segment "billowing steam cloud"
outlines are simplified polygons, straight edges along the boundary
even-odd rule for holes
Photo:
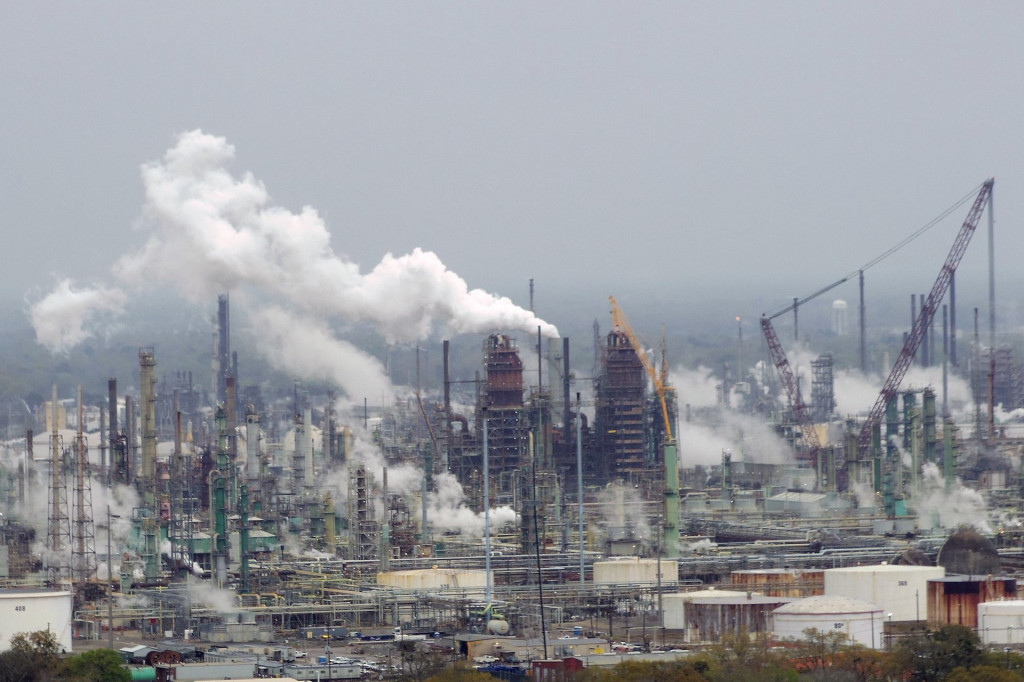
[[[534,332],[539,326],[546,337],[557,337],[557,328],[504,298],[468,286],[462,278],[447,269],[436,254],[418,248],[403,256],[386,255],[368,274],[331,249],[329,232],[315,209],[306,206],[298,214],[272,204],[266,188],[250,172],[235,178],[228,169],[236,151],[226,140],[197,130],[182,134],[162,160],[142,166],[146,198],[141,225],[152,232],[141,250],[122,256],[112,270],[121,283],[136,288],[166,283],[194,301],[211,301],[219,292],[251,292],[259,301],[269,301],[323,321],[334,318],[372,322],[391,343],[422,340],[439,328],[455,333],[510,329]],[[66,350],[86,337],[90,315],[124,301],[124,294],[115,289],[81,290],[76,298],[69,282],[62,282],[56,291],[32,306],[31,317],[41,343]],[[262,348],[269,355],[295,359],[302,353],[282,353],[281,347]],[[285,368],[307,377],[307,363],[291,363]],[[321,342],[330,338],[325,324],[316,330]],[[286,335],[276,334],[273,338],[281,343]],[[269,313],[280,323],[281,313]]]
[[[93,333],[86,328],[88,323],[114,316],[121,312],[126,297],[121,290],[103,287],[74,287],[69,279],[61,279],[53,291],[31,306],[29,313],[39,343],[56,352],[65,352],[90,337]]]
[[[350,395],[375,396],[384,395],[390,391],[390,385],[382,365],[377,359],[343,340],[334,337],[322,322],[306,317],[299,318],[276,306],[260,310],[252,315],[253,326],[257,330],[262,344],[275,349],[275,353],[268,356],[269,361],[280,369],[305,377],[325,377],[346,388]]]
[[[428,522],[435,532],[457,532],[468,538],[483,538],[485,520],[483,512],[476,512],[467,505],[467,498],[461,485],[455,476],[447,472],[442,472],[433,476],[434,488],[428,495]],[[404,496],[419,494],[424,476],[422,468],[409,463],[394,463],[387,468],[388,491]],[[364,437],[360,431],[354,430],[353,448],[351,454],[353,461],[362,464],[373,479],[379,483],[383,480],[385,460],[379,448]],[[348,473],[343,470],[337,469],[324,476],[324,483],[331,491],[336,504],[343,504],[348,492]],[[505,525],[516,521],[518,515],[509,505],[491,507],[490,516],[492,535]]]
[[[958,478],[947,493],[944,477],[936,464],[928,462],[922,465],[919,486],[913,493],[913,505],[920,517],[919,525],[926,528],[933,527],[952,529],[964,524],[971,525],[988,535],[992,533],[991,521],[984,498],[981,493],[965,486]]]

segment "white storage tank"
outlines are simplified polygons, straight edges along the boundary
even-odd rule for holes
[[[778,639],[806,640],[805,630],[814,629],[820,632],[841,632],[846,635],[850,644],[857,644],[876,649],[884,649],[883,630],[886,614],[880,607],[862,600],[841,596],[819,595],[795,601],[778,608],[773,612],[774,634]]]
[[[655,585],[659,580],[658,574],[660,569],[660,583],[665,584],[678,582],[678,562],[671,559],[653,559],[634,557],[621,558],[595,562],[593,566],[593,579],[595,584],[603,585],[634,584],[639,583]]]
[[[773,610],[790,601],[786,598],[765,596],[752,592],[747,592],[709,589],[663,596],[665,629],[682,630],[686,642],[719,642],[723,636],[738,635],[743,632],[755,636],[771,631]]]
[[[445,590],[458,591],[470,594],[483,594],[486,589],[486,571],[480,570],[439,568],[435,566],[430,569],[404,570],[386,572],[377,574],[377,580],[378,586],[392,588],[398,590],[425,591],[438,591]]]
[[[981,639],[982,645],[1019,645],[1024,643],[1024,600],[1008,600],[978,603],[978,632]]]
[[[928,580],[945,578],[945,569],[941,567],[879,564],[875,565],[829,569],[824,571],[824,591],[826,596],[845,596],[884,606],[887,620],[891,612],[893,621],[907,621],[926,620],[927,614]]]
[[[9,650],[12,637],[17,634],[38,631],[49,631],[55,635],[58,649],[70,652],[72,648],[72,596],[70,591],[58,591],[11,589],[2,589],[0,593],[0,650]]]
[[[738,599],[745,598],[748,593],[743,591],[719,590],[713,589],[700,590],[670,594],[663,594],[662,599],[662,605],[664,617],[663,627],[670,630],[683,630],[687,627],[685,615],[685,604],[695,599],[706,598],[731,599]]]

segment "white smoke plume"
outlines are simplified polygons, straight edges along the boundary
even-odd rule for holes
[[[786,464],[794,461],[792,450],[784,440],[778,437],[770,425],[754,416],[723,409],[707,414],[708,421],[681,422],[679,426],[677,440],[679,444],[680,466],[685,467],[720,464],[723,450],[733,453],[733,461],[741,461],[771,464]]]
[[[182,134],[161,160],[141,167],[146,199],[141,226],[151,232],[141,250],[121,256],[112,271],[127,287],[138,288],[167,284],[192,300],[208,301],[223,291],[252,294],[252,299],[284,306],[321,320],[369,321],[391,342],[421,341],[439,328],[454,333],[506,329],[533,332],[540,326],[545,337],[557,337],[557,328],[505,298],[469,287],[463,279],[447,269],[436,254],[418,248],[401,257],[388,254],[368,274],[331,248],[329,231],[315,209],[305,206],[298,214],[272,204],[266,188],[249,172],[237,178],[228,170],[236,151],[225,139],[196,130]],[[72,291],[67,283],[35,305],[48,313],[32,317],[40,339],[59,348],[68,349],[88,336],[89,308],[63,302]],[[308,362],[295,362],[285,368],[307,379]],[[351,396],[360,396],[358,386],[340,385]],[[268,355],[278,354],[279,348],[265,348]],[[98,290],[116,298],[114,290]],[[294,351],[286,357],[296,360]]]
[[[627,538],[646,540],[652,537],[651,527],[646,514],[644,502],[638,491],[619,482],[614,482],[606,486],[598,495],[597,502],[601,517],[600,524],[605,534],[609,539],[616,540]]]
[[[482,538],[484,534],[485,519],[483,513],[475,512],[467,506],[464,491],[454,475],[444,472],[434,477],[435,489],[428,497],[428,520],[433,529],[445,532],[459,532],[464,536],[472,538]],[[517,520],[517,513],[508,504],[490,509],[490,523],[492,536],[502,527]]]
[[[330,245],[330,234],[316,210],[307,206],[298,215],[271,204],[267,190],[251,173],[235,179],[227,168],[236,153],[226,140],[196,130],[183,134],[160,162],[144,165],[142,172],[147,198],[145,214],[154,231],[142,251],[122,257],[115,269],[125,282],[140,284],[162,281],[181,287],[185,295],[207,301],[218,293],[251,286],[272,297],[310,311],[374,322],[390,341],[411,341],[425,339],[438,323],[455,332],[483,332],[499,329],[535,330],[539,324],[549,336],[557,336],[556,329],[508,300],[477,289],[473,291],[432,252],[416,249],[410,254],[396,257],[388,253],[370,273],[362,274],[357,265],[334,253]]]
[[[187,580],[187,588],[194,604],[202,604],[223,614],[229,614],[236,613],[240,610],[236,594],[228,590],[219,588],[213,582],[189,576]]]
[[[888,376],[890,368],[886,368],[886,375],[865,374],[856,369],[834,369],[834,395],[836,403],[835,412],[842,417],[866,414],[874,405]],[[942,405],[942,366],[921,367],[913,364],[907,371],[900,385],[900,391],[917,390],[930,387],[936,392],[937,402]],[[947,376],[948,394],[947,398],[951,413],[955,415],[967,415],[973,408],[969,383],[963,378],[950,372]],[[789,360],[802,388],[801,393],[805,404],[809,404],[811,399],[809,388],[812,384],[811,364],[819,355],[807,349],[795,349],[789,352]],[[779,397],[784,403],[788,400],[784,394]]]
[[[252,315],[252,323],[260,338],[261,346],[272,365],[300,376],[328,378],[339,386],[343,386],[350,396],[377,396],[391,393],[391,388],[383,367],[377,359],[349,343],[332,335],[322,322],[306,317],[298,317],[278,307],[260,309]],[[345,410],[345,405],[339,402],[335,409]]]
[[[39,343],[56,353],[66,352],[92,336],[99,323],[107,322],[121,312],[127,296],[119,289],[100,286],[94,287],[77,287],[68,279],[61,279],[53,291],[30,306],[29,315]]]
[[[469,538],[483,538],[485,521],[483,513],[474,511],[468,506],[464,490],[453,474],[443,472],[433,477],[435,490],[430,491],[428,497],[428,522],[433,530],[443,532],[458,532]],[[387,464],[388,488],[389,492],[404,496],[421,494],[424,474],[422,468],[408,463],[400,464]],[[360,430],[354,430],[353,449],[350,455],[352,460],[363,465],[373,482],[378,486],[382,485],[385,460],[377,446],[366,439]],[[348,498],[348,471],[335,469],[323,477],[324,487],[330,490],[336,505],[343,505]],[[517,514],[511,507],[504,505],[490,509],[492,535],[503,526],[516,520]]]
[[[669,378],[671,384],[676,389],[680,404],[688,404],[695,408],[716,406],[719,400],[720,382],[715,378],[712,370],[704,366],[692,369],[681,366],[677,366],[670,371]]]
[[[973,526],[984,534],[992,534],[992,526],[986,503],[981,493],[965,486],[957,479],[950,490],[946,492],[946,485],[942,472],[936,464],[930,462],[924,464],[921,469],[921,477],[917,489],[912,491],[912,503],[919,516],[919,524],[923,527],[940,527],[946,529],[953,529],[965,524]]]

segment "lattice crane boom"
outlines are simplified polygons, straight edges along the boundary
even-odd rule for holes
[[[668,389],[665,381],[655,367],[653,362],[646,352],[639,338],[632,328],[618,304],[614,296],[609,296],[613,325],[626,335],[637,355],[651,379],[660,400],[665,428],[667,443],[674,443],[674,436],[667,404],[666,394]]]
[[[896,393],[933,319],[937,307],[946,294],[951,280],[964,254],[981,216],[989,201],[995,180],[990,178],[982,186],[963,224],[928,296],[922,306],[904,346],[863,426],[858,438],[858,449],[862,452],[869,448],[873,426],[880,422],[888,402]]]
[[[812,459],[816,457],[821,447],[818,435],[806,406],[802,399],[798,383],[782,346],[774,330],[771,320],[767,315],[762,315],[760,323],[771,356],[791,404],[795,420],[801,429]]]

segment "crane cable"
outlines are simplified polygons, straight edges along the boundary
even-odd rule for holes
[[[790,304],[768,316],[769,319],[773,319],[790,311],[795,307],[806,303],[840,285],[881,262],[921,236],[946,218],[969,200],[975,197],[984,183],[980,183],[967,194],[936,217],[889,249],[873,259],[860,268],[831,284]]]

